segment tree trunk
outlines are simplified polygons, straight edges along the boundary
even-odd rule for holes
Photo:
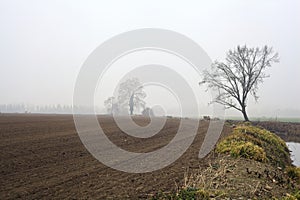
[[[130,115],[133,115],[134,105],[134,93],[133,93],[130,98],[129,103],[130,111]]]
[[[242,107],[242,113],[245,121],[248,122],[249,120],[249,119],[246,112],[246,107]]]

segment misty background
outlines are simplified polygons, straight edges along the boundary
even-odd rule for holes
[[[300,49],[300,2],[295,0],[240,1],[236,0],[220,1],[155,1],[66,1],[13,1],[0,1],[0,23],[1,27],[0,36],[0,112],[7,106],[15,107],[22,112],[29,108],[38,112],[62,112],[64,108],[70,112],[71,108],[75,81],[81,66],[90,53],[101,43],[115,35],[138,28],[158,28],[169,29],[183,34],[195,41],[205,50],[212,60],[223,61],[228,50],[240,45],[246,44],[250,47],[267,45],[272,47],[279,53],[280,61],[267,71],[271,76],[260,86],[258,103],[254,102],[253,98],[249,98],[248,109],[249,116],[286,117],[300,117],[300,96],[299,92],[300,80],[300,59],[299,55]],[[162,98],[160,89],[146,88],[147,96],[146,103],[151,106],[158,102],[169,107],[169,114],[175,113],[176,107],[174,98],[167,94]],[[212,111],[208,106],[210,99],[209,95],[204,93],[205,89],[195,85],[195,89],[199,91],[200,106],[204,116]],[[102,94],[97,96],[97,109],[99,113],[105,112],[103,101],[114,92],[107,90]],[[233,110],[227,110],[226,115],[231,116],[240,116],[240,113]],[[110,77],[107,83],[113,85],[116,77]]]

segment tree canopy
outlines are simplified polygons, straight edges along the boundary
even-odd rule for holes
[[[144,98],[146,97],[146,93],[144,92],[143,87],[138,78],[130,78],[121,83],[118,90],[118,96],[116,97],[109,97],[106,101],[105,99],[104,104],[109,114],[117,114],[117,112],[128,113],[128,110],[131,115],[132,115],[136,109],[139,110],[145,108],[146,102],[145,104]]]

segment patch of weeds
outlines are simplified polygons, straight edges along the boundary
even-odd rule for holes
[[[292,179],[298,182],[299,184],[300,182],[300,168],[298,167],[294,167],[290,166],[292,167],[287,167],[286,170],[288,176]]]
[[[185,188],[187,189],[183,189],[180,191],[179,192],[177,198],[178,196],[178,200],[180,199],[185,200],[192,200],[197,199],[206,200],[210,199],[209,196],[209,192],[206,191],[202,189],[192,188]]]
[[[200,189],[188,187],[189,188],[185,188],[181,189],[178,193],[161,193],[161,192],[152,197],[153,200],[160,200],[164,199],[173,200],[208,200],[210,199],[209,192],[203,189]]]

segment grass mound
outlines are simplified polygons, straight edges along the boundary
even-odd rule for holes
[[[238,126],[234,129],[232,134],[224,139],[218,144],[216,148],[216,152],[221,153],[228,153],[234,157],[242,157],[262,162],[269,162],[276,166],[284,167],[291,164],[291,161],[288,148],[283,140],[274,134],[264,129],[257,127],[252,126],[248,124],[243,124]]]

